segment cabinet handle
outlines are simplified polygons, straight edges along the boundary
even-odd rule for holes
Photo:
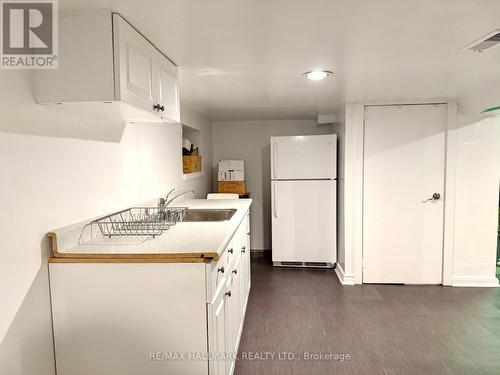
[[[159,111],[163,111],[162,112],[166,109],[165,108],[164,106],[159,104],[155,104],[154,106],[153,104],[153,110]]]
[[[232,248],[228,250],[228,253],[231,253],[232,255],[233,251],[234,253],[233,248]]]
[[[231,291],[229,291],[225,293],[226,296],[231,297]]]
[[[246,249],[244,245],[241,250],[242,253],[245,253]]]
[[[224,273],[225,271],[224,267],[220,267],[218,270],[218,272]]]
[[[236,275],[237,273],[237,269],[236,269],[231,272]]]

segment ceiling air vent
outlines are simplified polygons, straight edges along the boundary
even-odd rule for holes
[[[482,52],[491,48],[499,44],[500,42],[500,30],[496,30],[480,38],[472,43],[468,45],[463,48],[464,51],[469,51]]]

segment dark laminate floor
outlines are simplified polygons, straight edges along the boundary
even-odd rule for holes
[[[252,259],[252,288],[240,348],[240,358],[244,352],[293,352],[299,357],[303,351],[313,352],[349,353],[352,359],[343,362],[331,360],[316,361],[238,360],[235,375],[259,374],[363,374],[376,375],[433,374],[500,375],[500,289],[456,288],[433,286],[414,286],[370,285],[342,287],[332,270],[309,270],[273,268],[263,256]]]

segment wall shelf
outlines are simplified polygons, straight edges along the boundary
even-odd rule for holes
[[[202,148],[203,132],[200,130],[184,124],[182,124],[182,142],[184,145],[184,140],[188,139],[192,143],[198,148],[198,156],[203,157],[203,150]],[[203,165],[201,165],[201,171],[190,173],[183,173],[183,181],[196,179],[204,176],[203,171]],[[203,158],[202,159],[203,164]]]

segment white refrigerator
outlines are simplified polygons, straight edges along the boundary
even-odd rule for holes
[[[279,266],[320,267],[333,267],[337,261],[336,238],[337,229],[336,210],[337,144],[337,135],[329,135],[271,137],[271,205],[272,227],[272,257],[273,265]]]

